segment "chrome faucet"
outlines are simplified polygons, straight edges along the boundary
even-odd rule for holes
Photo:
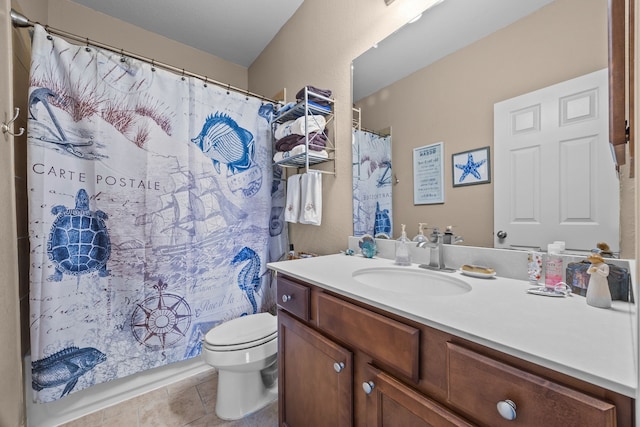
[[[443,235],[443,243],[446,244],[453,244],[460,243],[464,241],[462,237],[463,236],[458,236],[454,235],[453,230],[453,226],[449,225],[450,226],[447,226],[445,231]]]
[[[446,272],[452,272],[456,270],[445,267],[443,252],[443,247],[442,247],[445,234],[439,232],[438,228],[434,228],[432,233],[429,236],[427,241],[419,242],[416,246],[422,248],[429,247],[430,253],[429,264],[422,264],[418,266],[422,268]]]

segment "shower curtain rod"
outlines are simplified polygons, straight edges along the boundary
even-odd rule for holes
[[[44,29],[49,33],[55,34],[72,40],[103,49],[148,63],[155,67],[159,67],[171,71],[178,73],[183,76],[189,76],[204,81],[205,84],[213,84],[226,89],[241,93],[245,95],[255,97],[274,104],[281,104],[280,101],[273,100],[264,96],[214,80],[202,75],[191,72],[185,70],[166,63],[155,61],[154,59],[146,57],[121,49],[116,48],[106,44],[91,40],[47,25],[43,25]],[[30,20],[22,14],[11,8],[10,14],[13,26],[17,28],[21,28],[34,27],[35,24],[42,25],[42,24]]]

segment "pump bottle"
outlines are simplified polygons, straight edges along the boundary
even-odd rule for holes
[[[402,266],[407,266],[411,264],[411,261],[408,244],[409,240],[406,235],[405,224],[401,224],[402,228],[402,232],[400,238],[397,239],[396,243],[395,260],[395,264]]]

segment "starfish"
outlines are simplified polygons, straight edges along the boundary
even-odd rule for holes
[[[468,159],[466,164],[455,164],[455,167],[464,171],[460,177],[458,182],[463,182],[466,177],[470,174],[476,178],[480,180],[481,176],[477,169],[486,162],[486,158],[478,162],[474,162],[473,156],[470,152],[468,155]]]

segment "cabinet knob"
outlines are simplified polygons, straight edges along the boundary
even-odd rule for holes
[[[336,362],[333,364],[334,370],[338,373],[339,373],[343,370],[345,366],[344,362]]]
[[[516,419],[516,404],[512,400],[506,399],[497,403],[497,409],[499,413],[504,419],[508,420],[512,420]]]
[[[364,391],[367,395],[371,394],[375,386],[375,385],[373,382],[373,381],[362,382],[362,387]]]
[[[292,296],[291,295],[283,294],[282,297],[282,302],[285,303],[291,300],[292,298]]]

